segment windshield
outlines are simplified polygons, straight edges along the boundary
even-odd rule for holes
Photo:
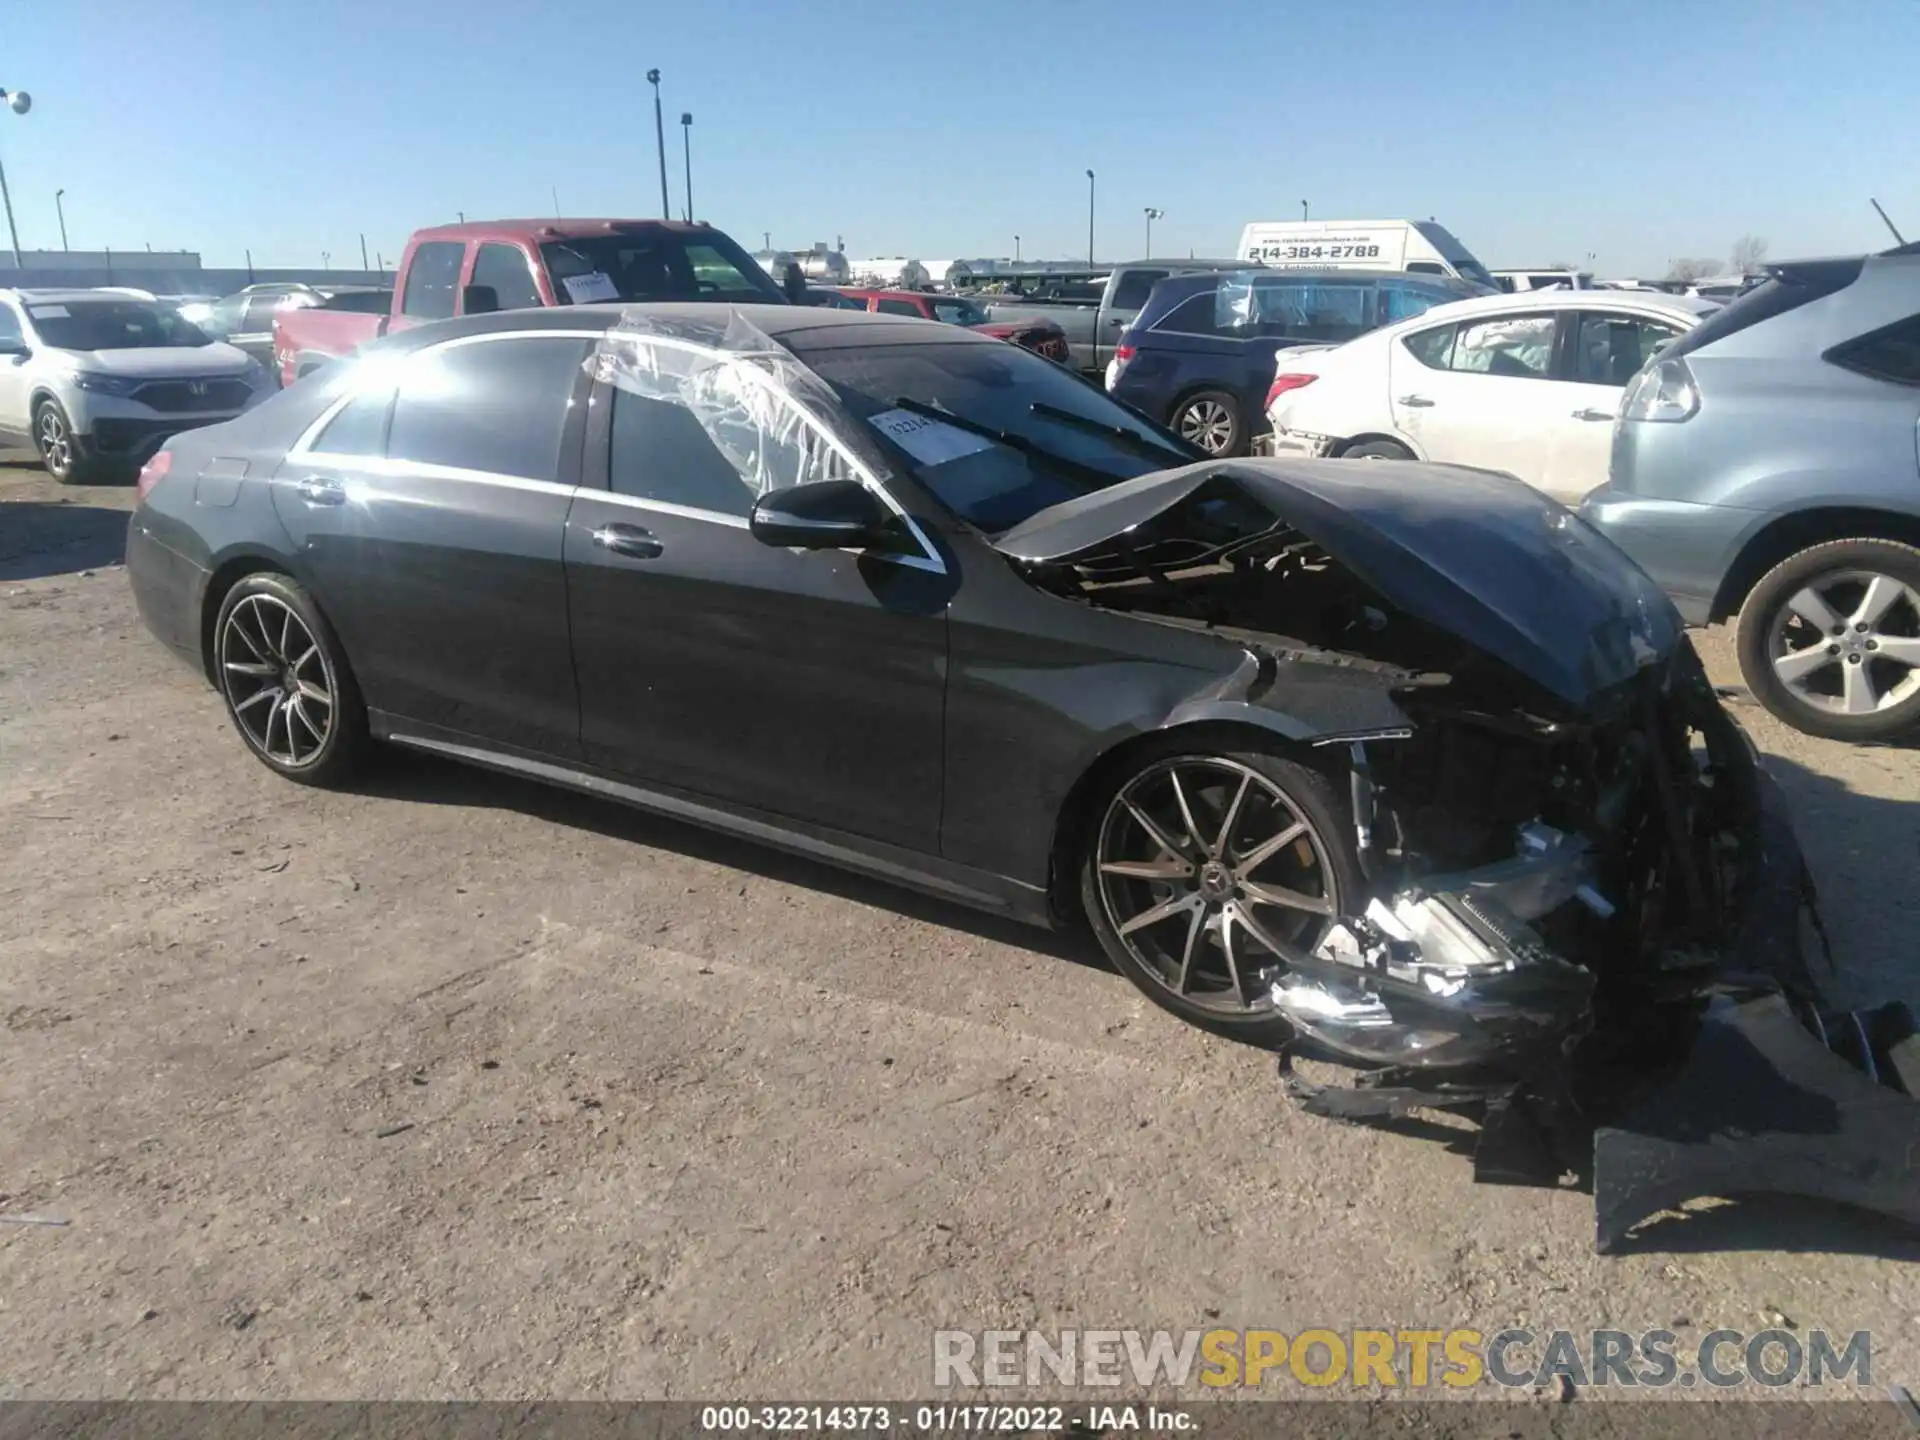
[[[1498,292],[1503,288],[1490,272],[1475,259],[1463,255],[1449,258],[1449,262],[1460,276],[1482,287],[1489,292]]]
[[[664,231],[586,236],[544,243],[540,248],[558,304],[587,303],[598,301],[702,300],[744,303],[784,303],[784,293],[746,253],[718,233],[690,236]]]
[[[935,298],[932,302],[934,318],[942,322],[968,326],[974,326],[988,323],[989,317],[985,310],[969,301],[958,299]]]
[[[205,346],[214,343],[211,337],[169,306],[131,300],[72,300],[59,302],[28,303],[27,312],[42,341],[53,348],[84,351]]]
[[[1201,454],[1061,367],[1016,346],[963,341],[852,347],[810,343],[809,331],[785,336],[786,342],[831,388],[854,417],[948,509],[989,536],[1009,530],[1044,509],[1128,478],[1205,459]],[[943,423],[930,409],[952,415],[955,423]]]

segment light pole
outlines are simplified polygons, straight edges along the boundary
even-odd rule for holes
[[[16,269],[23,269],[24,265],[4,173],[4,167],[0,165],[0,199],[4,204]],[[31,96],[25,91],[9,92],[0,88],[0,96],[16,114],[25,115],[31,109]]]
[[[1015,254],[1014,259],[1016,264],[1020,263],[1021,257],[1021,238],[1017,233],[1014,237],[1015,243]]]
[[[657,68],[646,71],[646,78],[653,88],[656,123],[656,134],[663,219],[670,219],[671,215],[664,148],[664,133],[660,91],[661,72]]]
[[[1309,209],[1308,200],[1301,200],[1303,221],[1309,218]]]
[[[58,216],[63,252],[69,250],[67,231],[65,224],[63,204],[64,188],[56,189],[56,208]]]
[[[683,112],[680,121],[683,132],[683,154],[685,170],[685,220],[690,224],[693,217],[690,148],[690,134],[693,118],[691,112]]]
[[[1089,182],[1089,229],[1088,262],[1089,268],[1094,267],[1094,227],[1095,173],[1093,169],[1089,168],[1084,172]]]
[[[1151,237],[1152,225],[1155,220],[1164,217],[1164,210],[1154,207],[1145,207],[1146,248],[1143,257],[1150,259],[1153,254]]]
[[[330,269],[330,252],[322,251],[323,269]]]

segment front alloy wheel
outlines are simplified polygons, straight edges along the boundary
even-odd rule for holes
[[[1284,1039],[1264,973],[1317,946],[1348,895],[1358,894],[1359,878],[1331,786],[1317,773],[1273,756],[1184,753],[1149,762],[1114,790],[1100,821],[1086,875],[1090,918],[1111,958],[1151,999],[1186,1019],[1249,1038]]]

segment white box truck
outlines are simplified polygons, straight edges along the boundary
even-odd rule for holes
[[[1236,254],[1241,258],[1272,268],[1385,270],[1448,275],[1496,289],[1491,274],[1454,235],[1433,221],[1389,220],[1306,220],[1253,222],[1244,228]]]

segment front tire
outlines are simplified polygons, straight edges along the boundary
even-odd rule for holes
[[[1397,442],[1389,440],[1373,440],[1354,445],[1341,452],[1341,458],[1410,461],[1415,458],[1410,450]]]
[[[63,407],[56,400],[44,399],[33,411],[33,431],[36,448],[49,475],[58,483],[64,485],[94,483],[103,476],[103,468],[96,458],[85,454]]]
[[[1197,1026],[1252,1044],[1275,1048],[1292,1037],[1292,1027],[1277,1015],[1260,973],[1281,963],[1284,948],[1311,951],[1345,908],[1358,903],[1364,887],[1347,810],[1332,782],[1318,772],[1269,752],[1208,747],[1172,737],[1139,753],[1099,799],[1081,869],[1081,901],[1094,931],[1112,963],[1154,1003]]]
[[[1177,406],[1170,420],[1171,429],[1210,456],[1233,456],[1243,453],[1246,441],[1246,429],[1237,398],[1222,390],[1203,390],[1187,397]]]
[[[1920,549],[1887,540],[1856,538],[1811,546],[1777,565],[1758,582],[1744,602],[1737,623],[1736,645],[1743,678],[1756,699],[1773,715],[1803,733],[1856,743],[1888,740],[1920,725]]]
[[[242,578],[225,596],[213,628],[214,675],[231,721],[254,756],[280,776],[305,784],[328,787],[343,782],[357,769],[369,744],[366,714],[353,674],[333,629],[303,587],[284,575],[262,572]]]

